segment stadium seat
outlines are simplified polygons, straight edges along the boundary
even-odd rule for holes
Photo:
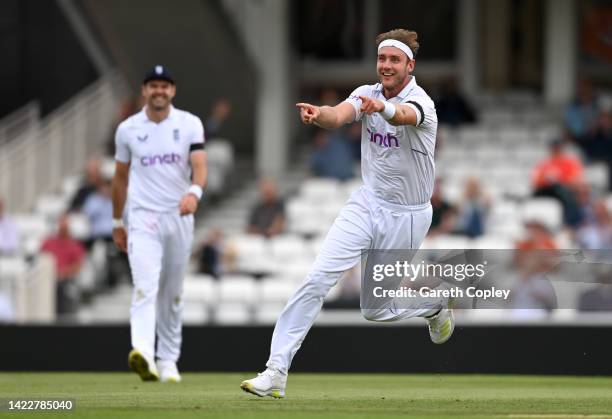
[[[206,145],[207,157],[208,162],[219,166],[224,169],[230,169],[234,164],[234,152],[232,144],[227,140],[220,138],[213,138],[208,141]]]
[[[52,231],[45,218],[38,214],[34,214],[18,213],[20,214],[15,214],[11,217],[17,226],[19,232],[22,239],[32,237],[41,239],[47,236]]]
[[[307,247],[303,238],[299,236],[286,234],[274,237],[270,241],[270,246],[273,257],[280,261],[284,261],[286,262],[290,260],[302,257],[307,250]]]
[[[604,163],[598,163],[596,164],[590,164],[585,167],[584,172],[584,176],[587,183],[593,188],[598,191],[607,191],[608,189],[609,172],[608,166]]]
[[[556,200],[552,198],[534,198],[525,202],[521,210],[521,218],[523,222],[536,221],[546,226],[553,232],[558,230],[562,225],[562,208],[560,203]]]
[[[208,167],[209,167],[209,176],[207,184],[207,191],[213,194],[217,194],[222,192],[226,183],[226,179],[228,174],[234,165],[234,153],[233,148],[230,142],[226,140],[218,138],[214,138],[207,142],[206,146]]]
[[[470,248],[470,241],[467,237],[458,235],[440,235],[435,237],[435,241],[436,249],[446,249],[444,250],[461,249]]]
[[[532,136],[529,130],[524,128],[514,127],[509,128],[505,129],[499,131],[498,136],[500,143],[506,145],[517,147],[518,146],[527,146],[529,143]]]
[[[259,284],[259,302],[269,302],[279,304],[285,304],[293,294],[296,288],[296,284],[290,281],[274,278],[262,280]]]
[[[299,196],[303,199],[311,202],[317,204],[335,199],[339,196],[343,196],[342,193],[339,182],[335,180],[329,179],[314,178],[312,179],[308,179],[301,185]]]
[[[330,227],[332,222],[329,218],[329,214],[325,215],[322,221],[320,212],[318,210],[316,202],[310,201],[306,199],[297,198],[290,201],[287,206],[288,222],[289,222],[288,231],[298,234],[311,236],[325,233]]]
[[[56,195],[43,195],[37,200],[36,207],[36,212],[41,215],[44,216],[47,221],[51,222],[55,222],[60,215],[67,209],[68,203],[66,199]]]
[[[242,275],[224,275],[218,284],[218,301],[221,303],[240,303],[249,306],[253,305],[259,298],[257,287],[254,278]]]
[[[65,178],[62,182],[61,188],[63,197],[67,200],[71,200],[79,188],[83,178],[79,175],[74,175],[76,176],[72,176]]]
[[[200,302],[190,301],[188,302],[186,301],[183,306],[183,311],[182,316],[183,324],[190,325],[188,324],[195,325],[207,323],[210,319],[209,311],[205,305]]]
[[[218,282],[208,275],[190,275],[185,278],[183,286],[183,300],[186,302],[194,302],[201,303],[205,305],[215,305],[218,301]]]
[[[258,273],[267,272],[275,270],[275,264],[271,256],[272,255],[268,241],[263,237],[258,235],[244,234],[238,234],[229,238],[228,242],[234,246],[237,255],[236,264],[239,271],[251,273]]]
[[[214,318],[215,322],[221,325],[241,325],[253,323],[254,319],[252,311],[246,306],[242,304],[231,303],[229,304],[224,303],[217,306],[214,312]]]
[[[268,325],[274,325],[278,318],[284,307],[284,304],[263,304],[258,306],[254,314],[255,315],[254,319],[257,324]]]
[[[76,239],[82,241],[88,239],[90,236],[91,226],[88,218],[86,215],[79,213],[70,213],[68,220],[70,234]]]
[[[23,258],[19,257],[10,257],[0,256],[0,279],[13,279],[17,278],[22,275],[27,271],[27,264]]]
[[[482,236],[473,240],[470,245],[470,248],[475,249],[514,249],[514,241],[508,238],[495,235],[485,235],[487,236]]]

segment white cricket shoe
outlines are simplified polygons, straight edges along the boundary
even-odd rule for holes
[[[154,361],[140,352],[140,351],[136,349],[132,349],[128,357],[128,364],[131,370],[137,373],[143,381],[159,381],[159,374],[156,366]]]
[[[177,383],[181,382],[181,376],[179,372],[175,362],[171,361],[163,360],[157,360],[157,367],[159,371],[160,381],[163,382]]]
[[[245,391],[261,397],[268,396],[275,398],[285,398],[285,390],[287,378],[287,375],[277,370],[278,369],[267,368],[264,372],[260,373],[253,379],[243,381],[240,386]]]
[[[442,344],[449,340],[453,333],[455,324],[454,317],[452,309],[447,308],[440,310],[439,313],[432,317],[426,319],[428,322],[430,337],[433,343],[438,344]]]

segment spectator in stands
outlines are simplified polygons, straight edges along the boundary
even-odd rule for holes
[[[20,239],[18,229],[16,225],[10,217],[6,213],[3,200],[0,197],[0,256],[5,255],[10,255],[18,252]]]
[[[113,243],[112,232],[113,228],[112,223],[112,210],[111,187],[111,179],[103,179],[99,184],[97,190],[89,195],[86,199],[82,208],[82,213],[87,216],[90,226],[90,237],[86,242],[86,246],[89,250],[95,241],[101,240],[107,243]]]
[[[517,243],[514,262],[519,276],[519,281],[513,289],[511,294],[512,296],[511,305],[513,309],[513,315],[519,317],[539,317],[547,314],[557,306],[556,294],[546,275],[554,269],[557,263],[557,247],[552,234],[542,221],[530,220],[526,224],[526,237]]]
[[[343,181],[347,180],[353,177],[353,155],[348,140],[340,130],[328,131],[321,129],[316,132],[314,139],[314,150],[311,159],[311,170],[313,175],[317,177],[331,178]]]
[[[101,160],[99,156],[95,156],[88,159],[85,168],[85,179],[73,197],[70,204],[69,209],[71,211],[79,211],[89,196],[90,195],[97,191],[99,186],[102,181],[101,170]]]
[[[564,151],[564,141],[557,139],[550,142],[550,156],[539,163],[534,170],[532,178],[532,184],[534,192],[534,196],[547,197],[552,197],[560,201],[563,207],[564,213],[564,223],[570,226],[576,226],[580,221],[580,216],[574,192],[575,186],[582,181],[583,175],[583,167],[581,161],[575,156]]]
[[[68,214],[63,214],[58,221],[58,229],[57,234],[46,239],[42,244],[41,251],[51,254],[54,258],[56,263],[57,295],[57,314],[67,314],[75,311],[78,298],[78,293],[75,280],[80,273],[85,257],[85,250],[81,243],[72,237],[69,228],[69,218]]]
[[[612,249],[612,216],[608,210],[604,200],[598,200],[593,207],[593,217],[588,219],[580,226],[576,232],[576,242],[584,249],[594,250],[599,249]]]
[[[608,186],[609,190],[612,190],[612,103],[602,109],[593,128],[587,135],[583,143],[583,147],[590,160],[604,162],[608,167],[608,175],[609,173]]]
[[[595,274],[598,285],[586,291],[579,297],[578,308],[581,311],[612,311],[612,270],[609,264],[603,263],[597,265]]]
[[[525,237],[516,243],[516,247],[517,251],[516,254],[519,258],[528,251],[537,249],[542,250],[556,250],[557,246],[553,234],[543,222],[538,220],[527,220],[525,223]]]
[[[485,233],[485,226],[486,216],[490,206],[490,200],[482,191],[479,181],[474,176],[467,179],[465,186],[464,198],[459,207],[457,221],[456,233],[466,235],[471,238],[479,237]]]
[[[82,209],[82,213],[87,217],[90,227],[90,235],[84,243],[87,250],[91,251],[93,247],[96,243],[102,243],[105,257],[105,265],[103,271],[98,273],[102,278],[102,283],[106,286],[110,288],[114,287],[122,278],[130,278],[129,262],[126,253],[120,252],[114,244],[112,235],[113,227],[113,215],[111,191],[111,184],[112,174],[103,172],[103,179],[100,183],[96,192],[89,195]]]
[[[221,98],[214,104],[211,116],[205,119],[205,131],[206,137],[210,139],[213,138],[222,136],[224,124],[231,114],[231,104],[228,98]]]
[[[463,124],[472,124],[477,121],[477,117],[475,109],[458,89],[455,79],[451,79],[442,85],[439,97],[435,102],[438,119],[439,123],[455,126]]]
[[[564,116],[564,120],[566,128],[574,141],[578,144],[584,146],[585,137],[590,130],[594,127],[599,112],[597,99],[590,81],[584,79],[579,82],[577,95],[576,99],[567,106]]]
[[[270,178],[264,178],[260,180],[259,187],[260,196],[259,201],[252,209],[249,218],[249,223],[247,229],[248,233],[262,235],[267,237],[271,237],[283,233],[285,222],[285,211],[284,202],[278,196],[276,182]]]
[[[580,226],[584,224],[592,222],[595,218],[594,211],[594,201],[591,186],[587,182],[583,181],[577,184],[574,189],[574,193],[578,207],[578,218],[579,222],[575,225]]]
[[[442,187],[442,179],[437,178],[435,182],[433,193],[431,199],[432,211],[432,220],[428,235],[431,237],[442,234],[448,234],[452,232],[455,227],[457,211],[455,207],[444,199],[441,189]]]
[[[223,237],[223,233],[219,228],[214,228],[209,233],[205,240],[203,241],[197,254],[198,273],[210,275],[216,279],[219,279],[225,270],[224,268],[225,256],[225,247]]]
[[[358,123],[355,123],[348,125],[346,132],[350,150],[354,163],[359,163],[361,160],[361,132],[362,126]]]

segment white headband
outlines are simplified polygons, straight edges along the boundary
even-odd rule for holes
[[[378,47],[378,51],[379,51],[384,47],[393,47],[397,48],[401,50],[407,55],[410,60],[413,60],[414,58],[412,50],[405,44],[403,42],[393,39],[386,39],[380,43]]]

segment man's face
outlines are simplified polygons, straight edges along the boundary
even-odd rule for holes
[[[145,99],[147,106],[157,111],[163,111],[169,107],[176,93],[175,85],[166,81],[160,80],[151,80],[142,86],[142,94]]]
[[[383,47],[378,51],[377,66],[377,70],[381,83],[385,90],[393,90],[402,85],[414,68],[414,60],[409,60],[406,54],[398,48],[392,47]]]

